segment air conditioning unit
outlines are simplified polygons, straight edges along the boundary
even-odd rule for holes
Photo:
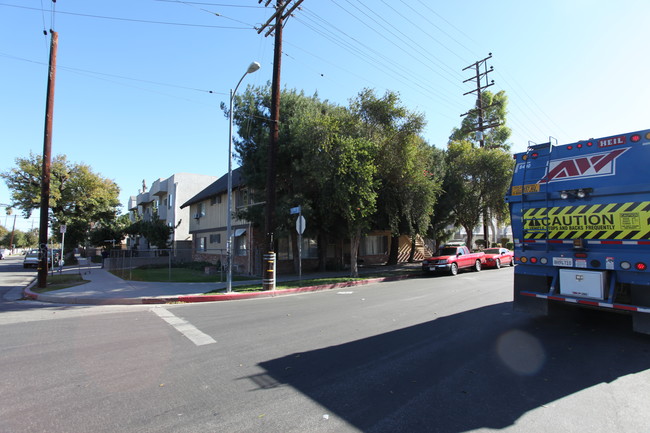
[[[201,213],[195,213],[193,216],[193,218],[198,220],[199,219],[201,218]]]

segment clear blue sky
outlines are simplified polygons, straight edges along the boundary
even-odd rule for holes
[[[472,73],[461,69],[492,53],[490,78],[496,82],[489,90],[505,90],[509,98],[508,124],[513,130],[511,141],[514,151],[524,150],[529,140],[542,142],[553,136],[562,143],[642,129],[650,127],[647,104],[650,99],[647,19],[650,13],[648,0],[551,0],[537,3],[518,0],[439,2],[421,0],[305,0],[285,26],[281,84],[344,105],[365,87],[399,92],[404,105],[427,116],[426,140],[444,149],[451,129],[461,123],[459,115],[473,107],[472,83],[462,84]],[[228,122],[219,108],[252,60],[260,62],[263,68],[246,78],[243,84],[263,84],[272,78],[273,38],[258,35],[254,27],[264,23],[273,11],[254,0],[201,0],[196,2],[149,0],[58,0],[53,11],[51,0],[0,0],[0,172],[13,168],[15,158],[42,153],[49,39],[42,30],[52,28],[60,34],[52,153],[67,155],[69,161],[87,163],[98,173],[117,182],[124,213],[129,195],[136,195],[141,185],[180,171],[222,176],[227,170]],[[11,201],[5,183],[0,184],[0,204]],[[18,217],[17,228],[28,230],[33,222]],[[0,209],[0,224],[5,225],[4,209]]]

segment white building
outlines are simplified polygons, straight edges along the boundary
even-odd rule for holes
[[[190,222],[189,208],[181,209],[181,205],[215,181],[218,177],[205,175],[186,173],[177,173],[165,179],[162,178],[155,180],[148,191],[144,179],[142,188],[137,196],[131,196],[128,205],[131,220],[135,221],[138,216],[144,220],[150,220],[155,213],[161,220],[174,229],[170,242],[173,249],[192,249],[192,238],[189,232]],[[131,241],[127,247],[132,248],[134,243],[138,249],[148,249],[150,246],[145,238],[140,238],[135,242]]]

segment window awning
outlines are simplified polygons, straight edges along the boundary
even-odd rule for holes
[[[236,229],[234,233],[234,237],[238,237],[246,233],[246,229]]]

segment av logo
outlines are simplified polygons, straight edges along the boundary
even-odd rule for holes
[[[558,181],[571,180],[584,178],[615,175],[615,162],[618,157],[630,148],[624,148],[611,151],[592,154],[591,155],[551,161],[549,165],[548,172],[538,183],[548,183]]]

